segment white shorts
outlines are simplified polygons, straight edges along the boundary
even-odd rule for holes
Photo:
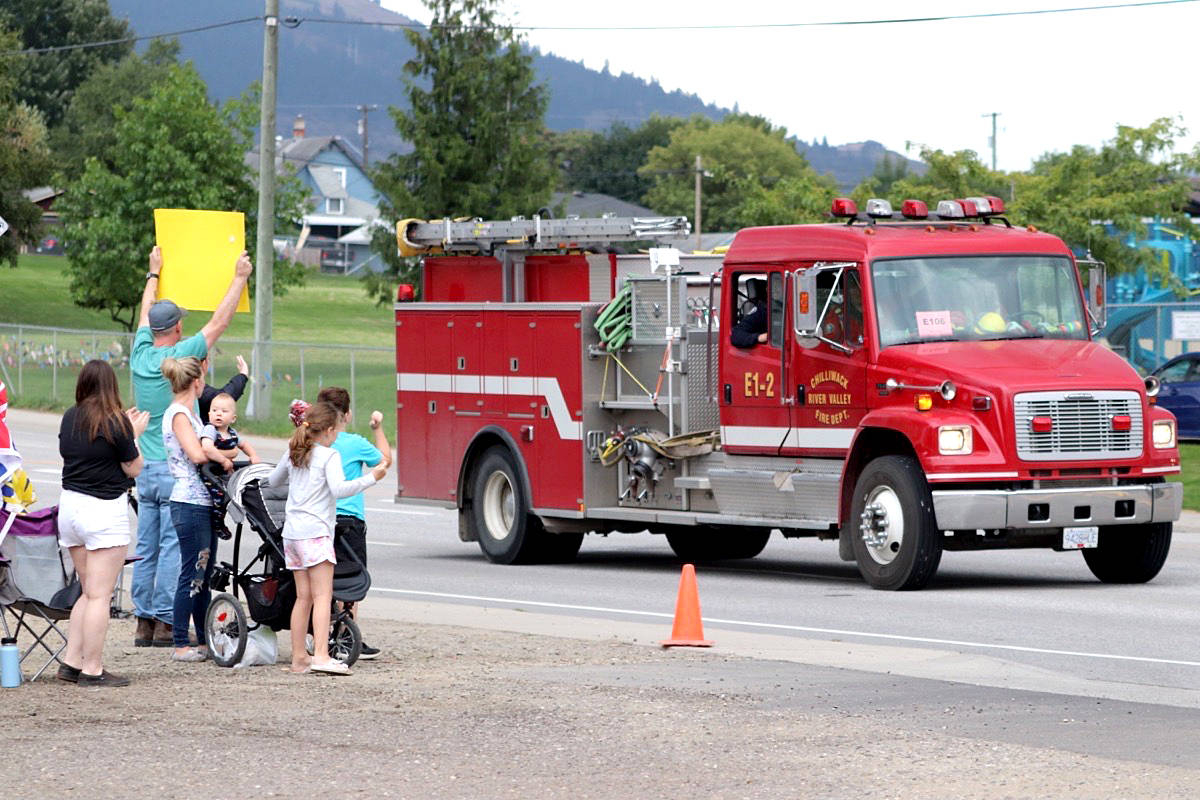
[[[64,488],[59,501],[58,522],[59,542],[64,547],[84,546],[88,551],[128,545],[131,541],[127,499],[125,495],[109,500],[101,499]]]
[[[283,539],[286,569],[293,570],[306,569],[326,561],[336,565],[337,562],[333,544],[333,536],[319,536],[314,538],[298,539]]]

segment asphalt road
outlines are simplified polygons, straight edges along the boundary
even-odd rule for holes
[[[921,592],[893,593],[873,591],[861,581],[853,564],[839,561],[835,543],[774,538],[759,558],[698,570],[706,635],[729,652],[918,678],[1173,706],[1195,712],[1200,706],[1200,518],[1190,514],[1177,529],[1170,558],[1161,574],[1147,585],[1109,586],[1095,581],[1079,554],[1035,550],[945,554],[934,582]],[[640,637],[654,629],[669,634],[680,566],[662,537],[641,534],[586,537],[576,564],[508,567],[487,563],[475,544],[458,541],[454,511],[392,503],[393,477],[366,495],[373,598],[411,602],[394,613],[433,613],[459,624],[470,624],[472,609],[492,609],[488,622],[515,630],[587,637],[589,628],[608,631],[636,625]],[[12,410],[9,424],[44,501],[54,503],[58,494],[57,415]],[[261,440],[258,451],[271,461],[283,450],[279,440]]]

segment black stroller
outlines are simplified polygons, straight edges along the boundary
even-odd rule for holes
[[[228,476],[212,464],[201,465],[205,479],[224,484],[228,503],[226,515],[235,522],[232,561],[221,561],[215,567],[209,584],[214,591],[207,614],[205,629],[207,642],[213,662],[222,667],[234,666],[244,655],[251,630],[263,625],[276,632],[290,628],[290,617],[296,598],[294,578],[285,565],[282,536],[282,524],[287,494],[287,487],[261,487],[259,482],[272,472],[273,465],[236,462],[234,471]],[[346,604],[363,601],[372,583],[365,567],[350,548],[335,540],[336,564],[328,648],[332,657],[351,665],[359,658],[362,644],[361,634]],[[243,567],[238,568],[242,533],[246,524],[257,533],[261,542],[253,559]],[[249,611],[249,619],[238,596],[240,592]]]

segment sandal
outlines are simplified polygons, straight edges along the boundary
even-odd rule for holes
[[[343,662],[335,659],[322,664],[314,663],[310,666],[310,671],[336,675],[351,675],[349,667]]]
[[[181,654],[173,652],[171,657],[171,661],[192,663],[205,661],[209,657],[207,652],[197,649],[189,648],[185,653]]]

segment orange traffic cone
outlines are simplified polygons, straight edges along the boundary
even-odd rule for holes
[[[671,638],[660,643],[662,647],[686,646],[697,647],[711,647],[715,642],[703,638],[702,624],[695,570],[693,564],[684,564],[682,571]]]

